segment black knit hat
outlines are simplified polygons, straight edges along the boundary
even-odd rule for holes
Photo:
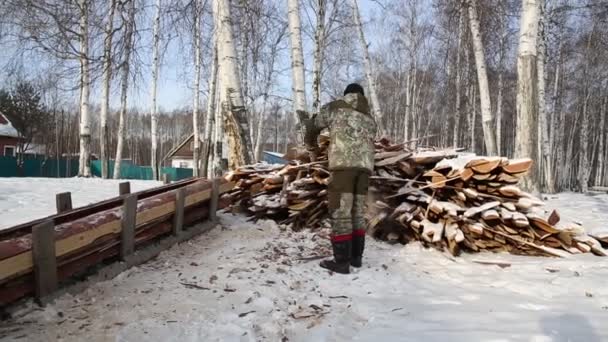
[[[344,91],[344,95],[346,95],[350,93],[358,93],[364,96],[364,90],[362,86],[356,83],[352,83],[348,85]]]

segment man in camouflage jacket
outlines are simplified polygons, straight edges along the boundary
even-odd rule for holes
[[[334,260],[325,260],[321,262],[321,266],[339,273],[350,273],[349,266],[361,267],[365,236],[365,205],[368,188],[369,179],[374,167],[374,139],[377,127],[375,122],[369,111],[369,106],[362,87],[357,84],[350,84],[346,89],[342,98],[328,103],[306,123],[306,131],[305,142],[310,149],[318,149],[317,138],[323,129],[328,128],[330,135],[329,156],[329,169],[332,175],[328,191],[328,204],[332,227],[332,244],[334,256]]]

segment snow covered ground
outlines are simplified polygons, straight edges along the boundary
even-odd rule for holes
[[[97,178],[0,178],[0,230],[12,226],[56,213],[55,194],[63,192],[71,192],[73,207],[78,207],[118,196],[118,184],[126,180],[105,180]],[[131,184],[131,191],[134,192],[161,185],[163,182],[150,181],[128,180]]]
[[[562,193],[555,195],[548,195],[544,196],[547,208],[556,208],[562,217],[567,217],[580,222],[587,231],[593,234],[608,236],[608,194],[604,193],[591,193],[587,194],[573,193]]]
[[[363,268],[350,275],[333,275],[318,266],[318,256],[330,254],[326,232],[290,232],[269,221],[251,223],[240,217],[222,214],[220,225],[208,233],[164,252],[155,260],[125,272],[112,280],[99,283],[76,295],[65,295],[43,310],[28,304],[11,321],[0,323],[0,340],[45,341],[368,341],[608,341],[608,286],[608,259],[586,254],[566,259],[522,257],[484,253],[457,258],[413,244],[405,247],[372,241],[367,246]],[[501,261],[511,265],[504,268],[494,265],[483,265],[482,261]],[[597,213],[599,219],[605,220],[608,213]]]

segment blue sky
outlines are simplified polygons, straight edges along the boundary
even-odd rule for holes
[[[192,92],[190,75],[185,74],[183,59],[191,57],[189,55],[167,54],[162,66],[161,75],[159,82],[159,106],[167,110],[191,105],[192,99]],[[369,21],[371,13],[376,13],[381,9],[377,5],[370,0],[359,0],[361,14],[365,23]],[[134,95],[132,104],[143,109],[148,106],[149,98],[149,89],[137,89]],[[286,72],[279,80],[278,91],[282,96],[291,97],[291,80],[290,73]],[[307,69],[312,68],[312,61],[310,47],[305,47],[305,61]],[[206,77],[203,77],[201,81],[202,88],[206,93]],[[366,28],[366,32],[367,36],[371,37],[371,30]],[[207,53],[203,58],[209,58],[208,51],[203,51]],[[307,76],[307,82],[310,82],[308,75]],[[183,51],[183,53],[188,53],[188,51]]]
[[[180,47],[176,40],[167,47],[162,63],[158,86],[158,101],[159,107],[167,111],[192,105],[192,85],[191,68],[186,65],[185,61],[191,62],[191,56],[190,47]],[[137,81],[131,84],[129,99],[129,106],[145,111],[149,110],[150,94],[150,64],[149,48],[140,51],[142,61]],[[22,72],[30,77],[41,74],[41,70],[48,69],[44,61],[44,55],[41,56],[30,56],[18,61],[22,66]],[[63,90],[62,97],[67,105],[76,105],[78,101],[78,91],[68,91],[67,88],[77,88],[78,70],[77,63],[73,62],[74,66],[70,71],[71,79],[68,85],[62,85]],[[291,78],[289,70],[285,70],[284,74],[278,78],[275,94],[291,98]],[[364,24],[369,22],[372,13],[377,14],[381,9],[373,0],[359,0],[360,10]],[[14,57],[15,45],[5,44],[0,51],[0,67],[16,62],[10,59]],[[312,68],[312,44],[305,42],[305,60],[307,71]],[[90,100],[94,104],[99,104],[100,93],[98,80],[93,86]],[[119,105],[119,87],[115,84],[112,89],[111,106],[115,108]],[[201,100],[204,105],[206,101],[207,75],[203,74],[201,78],[201,85],[203,93]],[[145,40],[150,40],[150,31],[148,27],[141,35],[144,45],[151,45]],[[368,41],[371,41],[373,31],[369,24],[365,28]],[[209,49],[203,49],[203,56],[204,63],[208,63],[209,55]],[[289,65],[289,56],[287,51],[281,63],[284,67]],[[5,84],[10,79],[5,71],[4,78],[0,83]],[[311,82],[307,73],[307,84]],[[288,0],[275,0],[286,3]],[[310,93],[310,84],[306,92]],[[115,83],[118,78],[115,74]],[[359,46],[353,48],[358,50]]]

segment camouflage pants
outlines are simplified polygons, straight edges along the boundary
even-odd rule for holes
[[[336,170],[332,171],[332,180],[329,185],[328,194],[328,205],[332,227],[333,236],[343,236],[350,235],[354,232],[363,233],[364,235],[366,225],[365,220],[366,201],[369,183],[369,172],[358,169],[348,169],[344,170]]]

